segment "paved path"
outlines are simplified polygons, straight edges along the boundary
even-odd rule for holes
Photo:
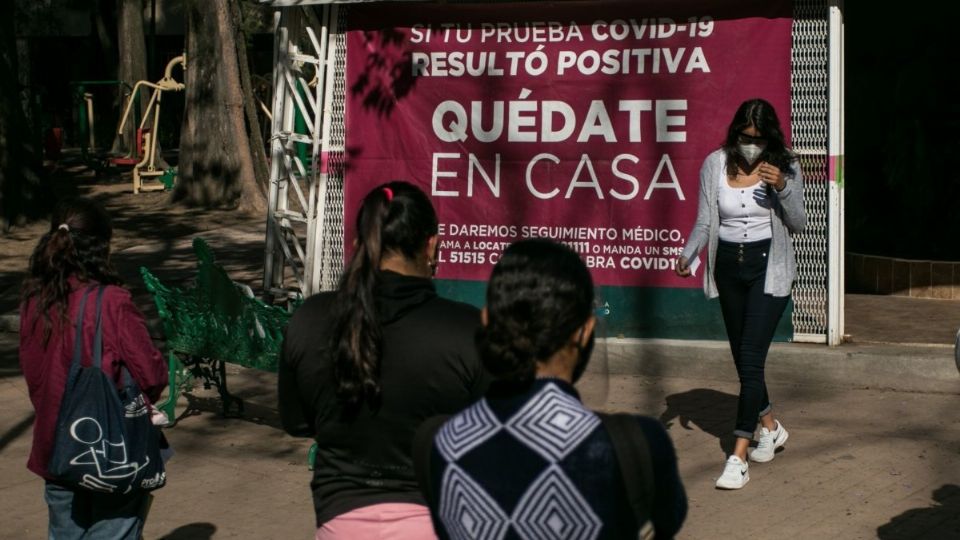
[[[610,407],[658,416],[667,423],[677,449],[682,474],[690,500],[690,515],[680,537],[692,539],[723,538],[832,538],[843,539],[876,538],[960,538],[960,418],[957,414],[958,395],[798,386],[768,383],[777,414],[792,434],[789,442],[773,462],[751,466],[751,482],[740,492],[717,491],[713,484],[722,469],[723,459],[733,444],[731,425],[736,409],[737,383],[686,379],[648,379],[624,376],[614,378],[607,393]]]
[[[589,374],[580,387],[588,404],[610,410],[636,411],[661,418],[668,426],[679,455],[681,472],[690,497],[690,513],[680,539],[744,538],[931,539],[960,538],[960,397],[953,393],[924,393],[790,385],[771,381],[770,391],[783,421],[792,434],[789,443],[773,462],[752,466],[750,483],[740,492],[722,492],[712,487],[733,439],[728,435],[735,409],[736,383],[724,380]],[[231,388],[248,400],[247,419],[220,419],[212,394],[199,389],[189,403],[192,411],[167,433],[177,453],[169,465],[170,484],[156,494],[144,538],[190,539],[223,538],[266,539],[310,538],[313,525],[305,457],[310,442],[291,438],[277,428],[274,374],[231,367]],[[0,333],[0,501],[0,539],[45,538],[46,516],[41,481],[23,468],[30,445],[31,409],[23,379],[16,367],[16,334]]]
[[[845,298],[845,332],[851,341],[857,342],[953,344],[960,324],[960,301],[936,299],[875,295],[847,294]]]

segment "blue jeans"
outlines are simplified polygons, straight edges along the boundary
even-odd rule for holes
[[[47,481],[44,495],[49,511],[49,540],[140,540],[150,495],[142,492],[132,495],[111,495],[70,489]]]
[[[771,406],[765,382],[765,363],[768,351],[777,326],[788,303],[790,297],[775,297],[764,293],[764,288],[770,240],[748,243],[733,243],[721,241],[718,245],[714,275],[718,290],[722,313],[741,386],[738,401],[737,419],[734,434],[738,437],[752,439],[756,428],[758,417],[771,412]]]

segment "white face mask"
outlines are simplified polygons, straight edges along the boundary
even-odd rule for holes
[[[745,158],[749,165],[752,165],[760,156],[764,151],[767,144],[742,143],[737,145],[738,153]]]

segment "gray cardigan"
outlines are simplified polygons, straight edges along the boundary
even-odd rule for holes
[[[798,162],[791,163],[791,170],[785,173],[786,187],[778,193],[771,211],[772,236],[764,289],[765,294],[781,297],[789,296],[796,276],[796,262],[794,248],[788,233],[800,233],[806,225],[807,218],[803,200],[803,178]],[[710,154],[705,160],[700,171],[699,201],[696,222],[688,237],[682,256],[689,262],[707,245],[708,255],[703,271],[704,291],[707,298],[716,298],[718,294],[713,274],[718,243],[719,223],[718,201],[720,181],[725,178],[726,154],[721,148]]]

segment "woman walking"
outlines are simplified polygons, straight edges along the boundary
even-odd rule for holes
[[[456,413],[483,394],[487,379],[472,342],[480,318],[477,308],[437,297],[432,281],[437,261],[438,218],[426,194],[410,183],[395,181],[376,187],[364,199],[357,217],[355,252],[345,272],[338,291],[311,296],[294,314],[286,331],[279,369],[280,412],[285,430],[292,435],[314,437],[318,443],[312,486],[318,540],[370,538],[419,539],[434,537],[429,514],[414,477],[411,448],[414,431],[428,416]]]
[[[740,489],[749,481],[748,449],[759,419],[761,427],[758,445],[749,455],[751,462],[767,462],[774,458],[776,449],[784,445],[789,435],[783,425],[775,419],[766,386],[764,371],[767,354],[777,326],[788,303],[796,273],[795,253],[790,234],[802,231],[806,224],[802,175],[796,155],[787,146],[774,108],[764,99],[751,99],[741,104],[729,125],[723,146],[709,155],[701,168],[698,212],[695,224],[675,268],[678,276],[691,276],[690,262],[706,247],[704,290],[707,298],[719,298],[731,350],[740,381],[734,448],[716,485],[720,489]]]
[[[96,309],[94,302],[87,302],[83,313],[78,313],[83,295],[92,287],[105,286],[102,297],[102,368],[119,388],[123,383],[122,367],[126,368],[151,404],[156,402],[167,382],[167,366],[148,334],[144,320],[110,264],[111,222],[105,211],[93,201],[80,199],[60,206],[54,214],[50,229],[40,240],[31,257],[27,277],[24,281],[20,309],[20,363],[35,411],[33,442],[27,468],[45,479],[45,496],[49,512],[49,538],[54,539],[106,538],[136,540],[141,537],[149,495],[142,491],[124,495],[104,494],[59,485],[51,477],[48,467],[54,449],[56,425],[73,355],[77,329],[72,321],[93,321]],[[79,327],[83,358],[90,358],[94,347],[95,326],[92,322]]]

